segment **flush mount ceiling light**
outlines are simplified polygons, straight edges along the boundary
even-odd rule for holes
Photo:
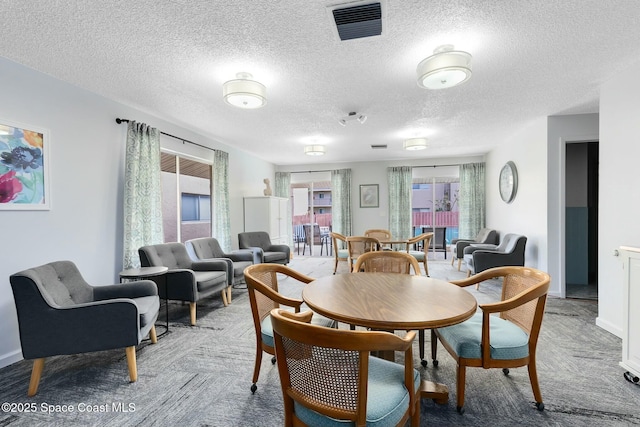
[[[324,145],[309,145],[304,147],[304,152],[306,155],[315,156],[320,156],[325,154],[326,153],[326,149]]]
[[[403,147],[405,150],[409,150],[413,151],[418,150],[422,150],[427,148],[427,139],[423,138],[412,138],[414,139],[409,139],[404,141],[403,143]]]
[[[444,45],[434,49],[434,54],[420,62],[417,68],[418,81],[418,85],[423,88],[430,89],[446,89],[463,83],[471,77],[471,55],[466,52],[453,50],[453,45]]]
[[[247,109],[253,109],[263,107],[266,103],[266,89],[264,85],[252,79],[252,74],[243,72],[236,75],[237,79],[228,81],[223,84],[223,92],[224,100],[229,104],[236,107]]]
[[[362,124],[367,120],[367,116],[363,114],[359,114],[355,112],[349,112],[348,115],[340,119],[339,118],[339,122],[342,126],[346,126],[348,121],[356,120],[361,124]]]

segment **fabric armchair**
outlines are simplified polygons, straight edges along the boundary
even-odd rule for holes
[[[137,372],[135,348],[147,334],[154,344],[157,340],[154,324],[158,316],[159,304],[158,291],[155,283],[149,280],[103,286],[92,286],[86,282],[72,261],[57,261],[16,273],[10,276],[18,318],[19,331],[23,357],[34,362],[28,395],[33,397],[37,392],[46,357],[75,354],[121,348],[125,348],[131,382],[137,380]]]
[[[464,260],[468,267],[468,276],[479,273],[486,270],[494,267],[509,266],[524,266],[525,252],[527,237],[522,235],[514,234],[506,234],[500,244],[495,248],[489,245],[473,244],[464,249]]]
[[[243,232],[238,234],[239,246],[240,249],[251,249],[253,252],[253,264],[266,263],[271,263],[288,264],[290,257],[290,247],[287,245],[272,244],[268,232],[255,231],[253,232]]]
[[[244,269],[253,264],[254,257],[252,250],[241,250],[228,253],[224,252],[220,246],[218,240],[212,237],[206,237],[189,240],[185,242],[187,250],[192,259],[202,261],[214,259],[227,259],[231,261],[231,267],[227,272],[228,276],[232,279],[232,284],[244,283]],[[230,303],[231,298],[229,293],[228,298]]]
[[[464,258],[464,249],[472,244],[488,244],[497,246],[498,240],[498,234],[496,230],[487,228],[482,228],[474,239],[453,239],[451,243],[452,255],[451,265],[453,266],[454,260],[458,260],[458,272],[461,268],[461,263]]]
[[[157,266],[165,266],[169,269],[163,276],[164,280],[159,280],[158,285],[159,296],[164,299],[190,302],[190,325],[196,325],[196,302],[217,292],[221,293],[223,304],[227,307],[232,279],[227,273],[232,269],[232,261],[228,259],[214,259],[202,261],[194,261],[189,257],[186,247],[181,243],[176,242],[144,246],[138,250],[142,267]]]

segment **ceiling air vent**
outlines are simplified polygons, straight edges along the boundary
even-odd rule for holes
[[[382,35],[382,17],[381,2],[363,4],[349,7],[332,9],[332,12],[340,39],[344,41],[359,38]]]
[[[387,144],[381,144],[375,145],[377,144],[372,144],[371,147],[371,149],[387,149]]]

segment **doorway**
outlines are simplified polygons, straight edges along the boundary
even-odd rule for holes
[[[598,264],[597,259],[598,237],[598,197],[599,143],[595,141],[570,143],[566,144],[565,168],[566,172],[565,187],[565,271],[566,297],[597,300],[598,296]]]

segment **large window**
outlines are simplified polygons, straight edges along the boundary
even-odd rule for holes
[[[420,234],[423,228],[432,227],[445,228],[445,238],[447,244],[458,237],[459,211],[459,179],[458,175],[459,167],[422,168],[413,168],[412,211],[412,224],[415,235]]]
[[[163,191],[163,216],[164,238],[165,242],[183,242],[194,238],[211,236],[211,187],[212,165],[194,159],[182,157],[173,153],[164,152],[161,154]]]

